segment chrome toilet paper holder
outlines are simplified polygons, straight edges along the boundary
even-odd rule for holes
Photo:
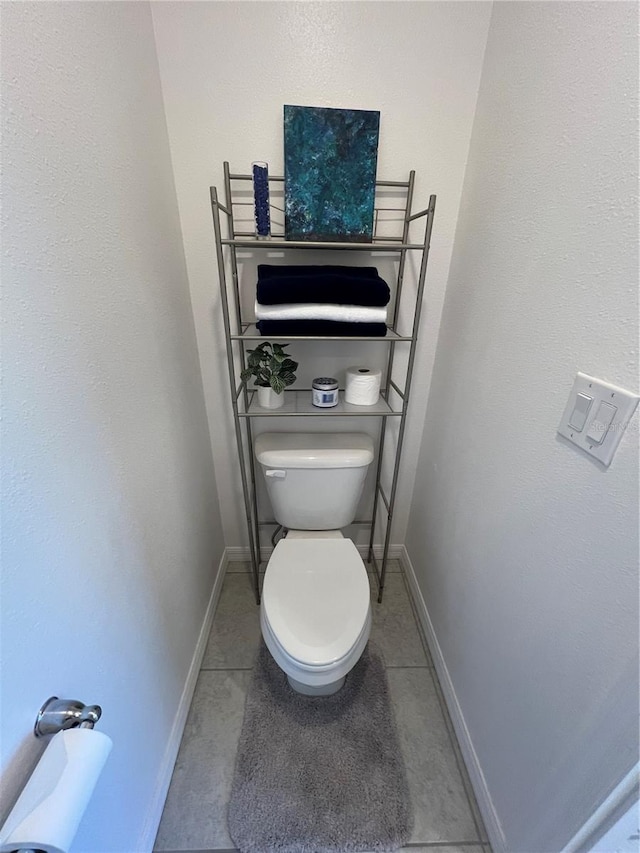
[[[99,705],[86,705],[78,700],[61,699],[56,696],[52,696],[43,704],[38,713],[34,726],[34,735],[38,738],[56,734],[74,728],[82,728],[93,729],[103,712]],[[10,849],[12,853],[44,853],[40,846],[31,844],[11,846],[9,841],[9,845],[3,845],[3,849]],[[0,831],[3,833],[13,814],[13,810]],[[109,741],[109,750],[111,747],[110,739],[106,735],[96,734]],[[37,773],[40,765],[38,765],[33,773]],[[20,802],[19,798],[14,810],[19,806]],[[102,761],[106,760],[107,750]],[[48,754],[46,749],[44,755]]]
[[[38,738],[54,734],[67,729],[79,727],[92,729],[101,717],[102,711],[100,705],[86,705],[78,700],[60,699],[53,695],[43,704],[38,713],[34,726],[34,734]]]

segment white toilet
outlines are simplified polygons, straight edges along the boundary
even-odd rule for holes
[[[263,472],[276,521],[289,531],[277,544],[266,569],[261,605],[261,628],[265,642],[275,661],[286,674],[293,690],[311,696],[331,695],[341,688],[348,673],[358,661],[368,641],[371,625],[370,589],[365,566],[353,542],[343,537],[339,529],[353,522],[368,468],[374,457],[373,443],[369,435],[358,433],[327,434],[293,433],[263,433],[255,439],[255,454]]]

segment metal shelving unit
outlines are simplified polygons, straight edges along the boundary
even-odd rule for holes
[[[428,207],[412,214],[415,173],[411,171],[407,181],[377,181],[373,242],[357,243],[286,241],[282,232],[267,239],[257,239],[251,231],[243,231],[234,212],[241,208],[252,208],[251,174],[232,174],[226,161],[224,167],[224,203],[220,201],[215,186],[210,190],[231,396],[250,547],[256,603],[260,602],[259,570],[260,560],[260,528],[274,522],[261,522],[258,513],[252,418],[359,417],[379,417],[380,423],[375,489],[371,518],[354,522],[370,526],[368,560],[373,566],[379,587],[378,602],[382,600],[385,581],[393,513],[410,393],[436,199],[435,195],[430,195]],[[391,319],[385,337],[357,336],[277,336],[279,341],[374,341],[389,348],[380,399],[374,406],[360,407],[340,401],[337,407],[322,410],[311,405],[311,390],[285,390],[285,403],[280,409],[269,410],[258,407],[256,393],[240,381],[236,363],[244,365],[246,346],[263,339],[252,322],[246,322],[242,317],[238,271],[238,250],[257,252],[292,249],[340,252],[393,253],[398,262],[397,280],[390,308]],[[398,329],[406,261],[409,252],[421,252],[411,332],[403,335]],[[400,419],[390,491],[386,494],[381,482],[387,421],[389,417]],[[409,346],[409,351],[403,389],[392,379],[396,346]],[[378,510],[382,504],[386,518],[382,558],[379,562],[373,550]],[[382,214],[389,211],[396,214],[401,224],[401,234],[388,236],[379,233],[387,223]],[[422,242],[409,242],[411,225],[418,220],[425,222]],[[402,196],[402,207],[386,207],[384,203],[386,195]],[[285,178],[269,176],[272,199]],[[272,223],[283,211],[272,201]],[[245,210],[244,224],[252,219]]]

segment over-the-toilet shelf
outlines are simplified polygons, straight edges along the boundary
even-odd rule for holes
[[[247,202],[253,178],[252,173],[233,173],[224,162],[224,200],[220,200],[216,187],[210,189],[231,398],[248,528],[256,602],[260,601],[260,563],[261,529],[270,523],[259,519],[255,473],[252,419],[258,417],[304,419],[323,417],[378,417],[380,422],[375,488],[371,516],[359,522],[370,528],[368,558],[374,567],[379,589],[378,601],[382,600],[390,543],[391,528],[410,394],[436,200],[431,194],[427,207],[414,213],[412,209],[415,175],[412,170],[406,181],[376,181],[376,191],[373,238],[371,243],[285,240],[282,202],[284,177],[269,175],[271,214],[271,238],[257,240],[253,224],[253,202]],[[387,253],[397,265],[397,273],[387,309],[386,334],[353,335],[269,333],[268,337],[283,341],[346,341],[374,341],[387,347],[380,398],[374,406],[349,405],[342,400],[333,408],[316,408],[311,403],[311,390],[297,388],[285,391],[285,404],[274,411],[258,407],[255,391],[240,381],[238,363],[244,364],[246,348],[265,338],[256,326],[255,317],[243,317],[239,287],[238,251],[254,250],[257,263],[274,263],[265,253],[292,249],[321,250],[327,253],[329,263],[339,265],[344,252],[360,252],[366,264],[371,265],[374,256]],[[392,418],[398,425],[391,482],[387,491],[383,486],[382,477],[387,418]],[[405,297],[403,287],[409,255],[416,253],[418,260],[412,298]],[[401,379],[393,373],[398,347],[408,351]],[[384,524],[383,545],[374,547],[374,540],[380,515]],[[400,308],[405,299],[412,307],[408,321]],[[406,325],[400,327],[401,315]],[[416,242],[414,230],[420,232]]]

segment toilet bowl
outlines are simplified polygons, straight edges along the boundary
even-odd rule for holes
[[[340,531],[290,531],[289,535],[278,543],[267,566],[263,588],[260,617],[262,633],[266,644],[275,661],[285,673],[292,688],[298,692],[311,696],[327,696],[341,689],[347,675],[360,658],[369,638],[371,626],[370,588],[365,566],[353,542],[343,537]]]

